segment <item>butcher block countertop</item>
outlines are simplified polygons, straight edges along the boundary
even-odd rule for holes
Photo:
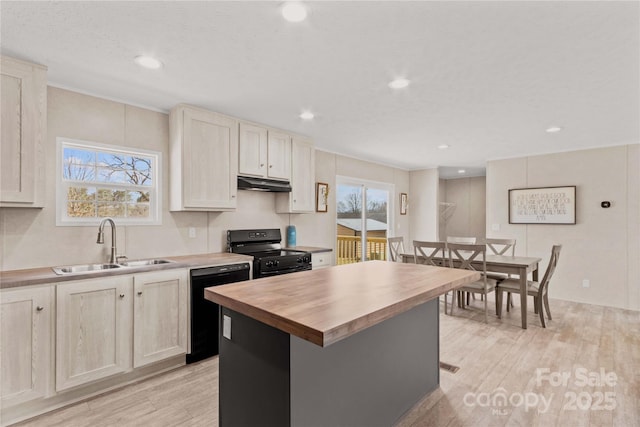
[[[453,289],[480,279],[480,273],[473,271],[385,261],[371,261],[283,275],[206,288],[204,298],[290,334],[297,336],[320,346],[325,347],[437,297]]]
[[[252,263],[253,257],[249,256],[223,252],[182,256],[154,257],[174,261],[170,263],[146,266],[111,269],[95,272],[58,275],[49,267],[4,271],[0,272],[0,289],[11,288],[76,280],[137,273],[151,271],[155,271],[179,268],[194,268],[245,262]]]

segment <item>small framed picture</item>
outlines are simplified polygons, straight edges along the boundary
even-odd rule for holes
[[[328,208],[328,197],[329,187],[327,183],[318,182],[316,189],[316,212],[327,212]]]
[[[406,193],[400,193],[400,214],[402,215],[406,215],[407,213],[407,208],[408,204],[407,195]]]

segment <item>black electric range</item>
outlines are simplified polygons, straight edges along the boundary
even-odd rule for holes
[[[307,252],[288,249],[283,249],[281,244],[282,238],[280,229],[251,229],[247,230],[227,230],[227,243],[229,252],[246,255],[254,257],[253,266],[253,279],[278,275],[307,270],[311,270],[311,254]]]

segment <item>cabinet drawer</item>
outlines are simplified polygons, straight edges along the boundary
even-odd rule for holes
[[[333,265],[333,259],[332,252],[322,252],[318,253],[312,253],[312,269],[316,269],[328,267]]]

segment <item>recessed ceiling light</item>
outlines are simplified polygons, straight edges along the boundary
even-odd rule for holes
[[[283,6],[281,11],[282,15],[287,21],[292,22],[300,22],[306,19],[307,11],[305,7],[302,3],[298,2],[288,2]]]
[[[547,134],[548,133],[556,133],[561,131],[562,129],[562,128],[557,126],[553,126],[546,129]]]
[[[303,111],[299,116],[301,119],[306,120],[310,120],[314,118],[314,114],[312,112],[308,111]]]
[[[459,169],[458,172],[459,174],[463,174],[467,172],[466,171],[465,169]]]
[[[440,144],[442,145],[438,145],[437,148],[442,150],[447,149],[450,147],[449,145],[445,144]]]
[[[399,89],[404,88],[408,86],[410,82],[408,79],[404,78],[398,78],[390,82],[388,86],[393,89]]]
[[[139,65],[145,68],[152,69],[158,69],[162,67],[162,62],[157,59],[150,56],[142,55],[135,57],[135,62]]]

